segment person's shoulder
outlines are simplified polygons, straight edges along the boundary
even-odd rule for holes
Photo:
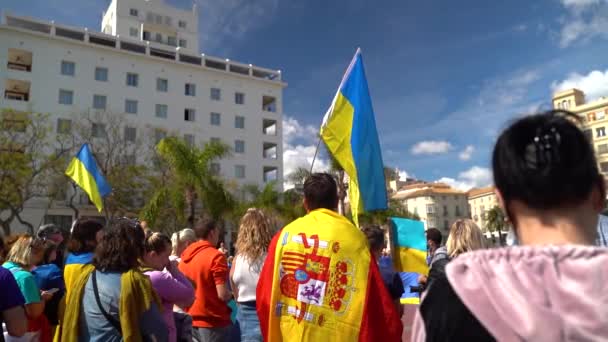
[[[14,280],[14,277],[11,271],[10,271],[4,267],[0,267],[0,282],[4,283],[6,281]]]

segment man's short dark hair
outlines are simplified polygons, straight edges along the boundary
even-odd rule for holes
[[[313,173],[308,177],[304,183],[304,196],[309,210],[313,210],[322,208],[331,210],[335,210],[338,202],[337,185],[335,179],[327,173]]]
[[[430,228],[426,230],[426,234],[427,240],[430,240],[436,243],[438,246],[441,245],[442,239],[442,235],[440,231],[438,229],[434,228]]]
[[[200,218],[196,223],[193,230],[195,231],[195,235],[200,239],[204,239],[206,240],[209,236],[209,235],[213,230],[218,228],[216,223],[214,220],[207,218]]]

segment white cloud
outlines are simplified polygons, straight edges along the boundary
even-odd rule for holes
[[[295,118],[285,116],[283,120],[283,161],[284,189],[292,188],[294,184],[288,183],[287,176],[298,168],[302,167],[310,170],[317,145],[318,127],[311,125],[303,125]],[[313,169],[314,172],[329,170],[329,162],[317,155]]]
[[[431,155],[444,154],[450,151],[453,147],[449,142],[445,141],[422,141],[415,144],[411,149],[411,153],[415,155]]]
[[[243,38],[248,32],[262,27],[271,23],[278,8],[278,0],[258,0],[254,1],[244,0],[196,0],[200,15],[199,22],[199,31],[202,38],[201,47],[202,51],[219,50],[224,53],[228,51],[228,47],[225,44],[226,40],[238,40]]]
[[[463,191],[467,191],[473,188],[489,186],[492,182],[492,173],[490,169],[477,166],[473,166],[472,168],[463,172],[459,173],[457,180],[452,178],[447,177],[443,177],[436,181],[440,182],[445,183],[453,187]]]
[[[459,159],[463,161],[467,161],[470,160],[471,157],[475,150],[474,146],[470,145],[469,145],[465,147],[465,149],[461,152],[459,154]]]
[[[554,92],[575,88],[582,90],[585,94],[588,100],[593,100],[603,96],[608,96],[608,70],[603,71],[595,70],[586,75],[581,75],[577,73],[572,73],[564,80],[560,82],[553,82],[551,87]]]
[[[561,27],[559,35],[559,43],[560,47],[565,48],[577,42],[586,42],[595,37],[599,37],[608,38],[608,8],[606,5],[608,1],[604,0],[562,0],[562,4],[567,8],[567,16],[561,21],[563,26]]]

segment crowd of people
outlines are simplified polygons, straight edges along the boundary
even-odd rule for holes
[[[204,217],[193,226],[168,235],[154,230],[135,219],[121,218],[105,224],[89,219],[77,219],[68,234],[52,224],[40,227],[35,235],[23,234],[0,240],[0,285],[0,321],[3,327],[2,341],[151,341],[401,341],[403,334],[402,280],[382,252],[387,247],[385,227],[378,225],[357,226],[336,212],[338,197],[336,181],[327,173],[310,174],[303,187],[306,215],[278,230],[262,209],[249,208],[240,219],[234,256],[224,247],[222,223]],[[599,215],[605,207],[606,189],[592,149],[573,114],[562,111],[551,111],[518,119],[501,133],[493,150],[492,164],[497,196],[514,237],[514,246],[490,249],[479,227],[471,219],[460,219],[452,223],[446,240],[437,229],[426,230],[429,274],[420,275],[421,303],[417,308],[410,337],[412,341],[591,341],[608,339],[608,259],[606,218]]]

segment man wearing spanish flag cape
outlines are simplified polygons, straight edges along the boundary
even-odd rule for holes
[[[335,212],[338,202],[336,182],[330,174],[313,174],[304,183],[304,205],[308,214],[286,226],[273,238],[258,282],[256,304],[264,341],[378,341],[382,342],[400,341],[402,330],[401,320],[384,285],[376,263],[370,253],[367,240],[363,233],[348,220]]]

